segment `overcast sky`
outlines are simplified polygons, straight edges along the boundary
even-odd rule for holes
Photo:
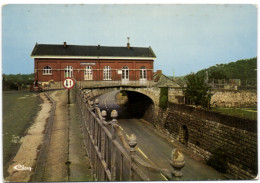
[[[129,37],[131,46],[144,47],[151,46],[157,57],[154,63],[154,70],[163,70],[164,74],[172,76],[174,71],[176,76],[182,76],[217,64],[255,57],[257,56],[257,10],[255,6],[251,5],[169,5],[104,5],[7,5],[2,7],[2,72],[6,74],[29,73],[34,73],[34,65],[33,60],[30,55],[36,42],[40,44],[62,44],[65,40],[67,44],[82,45],[126,46],[128,36]]]

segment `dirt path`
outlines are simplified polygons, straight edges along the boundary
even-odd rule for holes
[[[64,90],[58,90],[60,91],[55,91],[50,95],[55,102],[56,100],[56,107],[54,120],[51,134],[51,138],[49,148],[46,165],[45,166],[45,171],[43,177],[43,181],[53,182],[60,181],[65,182],[63,181],[68,181],[68,165],[67,167],[66,163],[68,160],[68,130],[69,130],[68,126],[69,120],[68,111],[68,107],[66,99],[67,99],[66,91]]]
[[[41,97],[43,101],[42,108],[39,112],[33,124],[29,129],[26,136],[23,137],[20,141],[21,145],[17,153],[8,169],[9,176],[5,178],[6,181],[19,182],[28,182],[30,179],[33,173],[36,161],[38,150],[38,148],[42,143],[44,135],[44,131],[47,119],[48,119],[50,110],[51,110],[51,104],[50,102],[44,94],[45,93],[41,93],[40,96]],[[19,170],[22,169],[24,170]]]
[[[72,104],[68,105],[67,90],[59,90],[54,92],[50,95],[56,104],[55,116],[52,129],[51,138],[44,175],[43,177],[43,181],[53,182],[82,181],[93,181],[90,164],[88,160],[85,156],[85,152],[82,141],[82,135],[80,127],[80,121],[78,120],[78,116],[72,97],[71,98]]]

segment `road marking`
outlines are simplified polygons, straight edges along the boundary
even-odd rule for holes
[[[148,158],[140,148],[137,148],[140,153],[147,159],[148,159]]]
[[[160,173],[162,177],[166,180],[169,180],[161,173]]]
[[[104,103],[107,110],[108,108],[106,103],[109,96],[108,94],[107,96],[104,100]]]
[[[119,127],[123,132],[123,129],[120,125]]]

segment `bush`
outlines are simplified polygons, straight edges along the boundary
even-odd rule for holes
[[[225,173],[226,173],[228,165],[228,159],[226,155],[224,150],[220,148],[217,149],[217,150],[213,152],[211,157],[209,159],[207,163],[207,164],[211,166],[220,172]]]
[[[163,108],[161,109],[166,109],[168,106],[168,88],[161,88],[160,92],[159,107]]]
[[[168,97],[164,95],[160,98],[160,102],[159,105],[162,109],[166,109],[168,105]]]

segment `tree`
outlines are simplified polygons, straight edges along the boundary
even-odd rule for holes
[[[204,75],[200,75],[192,73],[186,76],[185,77],[187,85],[186,89],[184,90],[184,94],[186,98],[187,99],[191,102],[190,103],[197,105],[196,106],[200,105],[205,108],[208,108],[211,96],[210,93],[210,85],[209,87],[207,83],[205,83]]]

